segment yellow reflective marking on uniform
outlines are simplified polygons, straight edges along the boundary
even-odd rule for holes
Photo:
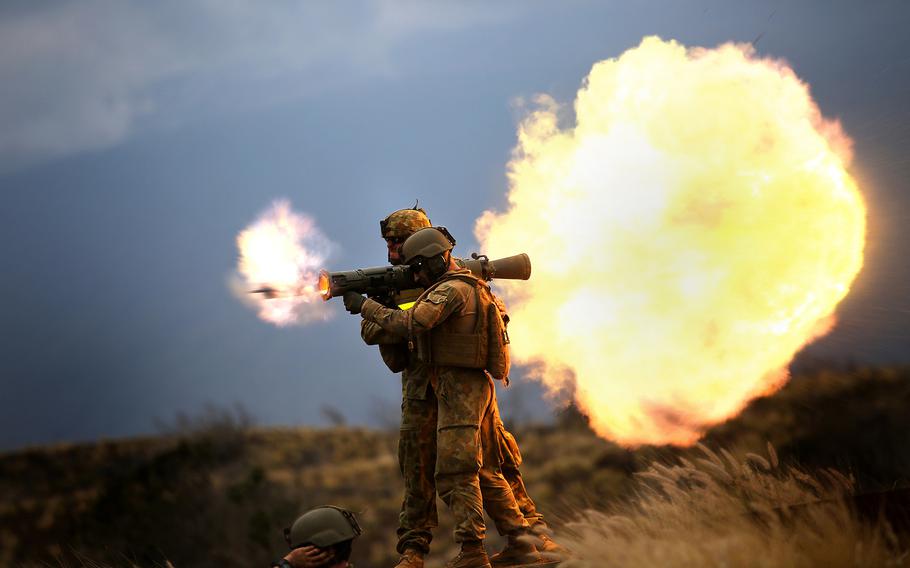
[[[413,302],[408,302],[401,304],[397,306],[402,310],[407,310],[414,306],[416,302],[417,301],[411,301]]]

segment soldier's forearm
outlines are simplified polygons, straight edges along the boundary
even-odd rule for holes
[[[408,328],[407,321],[408,315],[406,311],[400,310],[392,310],[371,299],[366,299],[361,309],[361,314],[363,319],[376,325],[386,332],[400,338],[406,338],[408,334]]]
[[[388,332],[378,325],[365,319],[361,321],[361,337],[367,345],[379,345],[401,343],[402,338]]]
[[[361,307],[361,313],[363,318],[376,324],[386,331],[399,337],[406,338],[412,333],[416,336],[425,333],[443,321],[455,310],[463,304],[457,297],[451,301],[443,291],[435,295],[431,293],[426,299],[421,297],[410,310],[389,309],[374,301],[367,299]]]

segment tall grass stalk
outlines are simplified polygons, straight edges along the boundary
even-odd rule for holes
[[[692,566],[721,567],[908,566],[910,557],[886,522],[874,524],[863,521],[851,510],[849,497],[854,489],[854,478],[828,468],[810,474],[798,468],[779,464],[773,448],[769,446],[769,457],[748,453],[742,461],[723,449],[719,453],[704,446],[699,447],[704,457],[672,464],[653,463],[647,471],[636,474],[638,486],[634,497],[604,512],[589,510],[567,526],[561,537],[576,555],[561,568],[637,566],[688,567]]]

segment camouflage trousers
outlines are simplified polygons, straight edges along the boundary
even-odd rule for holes
[[[436,499],[436,487],[434,477],[437,447],[436,443],[437,405],[435,394],[431,388],[427,388],[425,398],[421,399],[404,396],[402,403],[401,423],[398,450],[399,466],[403,477],[405,488],[399,519],[397,551],[402,554],[407,547],[427,553],[432,539],[432,530],[438,526]]]
[[[522,458],[518,444],[515,438],[505,427],[501,418],[494,391],[494,398],[492,422],[492,426],[495,430],[495,442],[492,446],[493,450],[499,453],[493,458],[498,458],[497,462],[503,476],[511,488],[512,494],[521,512],[531,529],[536,528],[547,529],[543,514],[537,510],[536,505],[528,493],[519,468],[522,462]],[[485,508],[490,509],[487,505],[485,496]],[[506,534],[500,529],[499,534]],[[481,491],[485,491],[484,486]],[[493,467],[492,463],[489,467]]]
[[[514,439],[502,425],[492,383],[488,378],[473,372],[456,372],[454,377],[444,373],[435,384],[442,394],[439,398],[431,386],[423,399],[404,397],[402,404],[402,422],[399,443],[399,463],[405,483],[405,493],[399,518],[398,552],[411,548],[428,552],[433,530],[437,525],[436,488],[453,511],[456,520],[455,541],[484,538],[483,509],[487,510],[500,534],[508,534],[522,527],[543,523],[543,518],[527,493],[519,469],[521,457]]]

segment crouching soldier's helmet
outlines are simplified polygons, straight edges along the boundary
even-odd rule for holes
[[[298,518],[290,528],[285,529],[285,538],[292,549],[308,545],[314,545],[320,548],[328,548],[346,541],[351,541],[362,533],[361,529],[352,512],[339,507],[331,506],[322,506],[310,510]]]

